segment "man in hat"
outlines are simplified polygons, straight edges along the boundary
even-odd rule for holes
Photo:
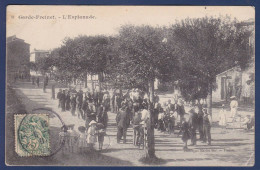
[[[85,94],[84,100],[82,105],[83,117],[84,121],[86,118],[86,117],[88,109],[88,98]]]
[[[126,104],[123,104],[123,105],[116,117],[117,127],[117,143],[120,143],[120,141],[123,135],[123,143],[126,143],[126,134],[128,126],[128,117],[126,109],[126,106],[127,108]]]
[[[91,97],[88,102],[88,107],[86,111],[87,111],[86,114],[87,112],[86,117],[86,128],[90,127],[89,126],[89,124],[92,120],[96,120],[96,110],[93,99]]]
[[[196,145],[196,140],[197,142],[196,136],[196,132],[197,126],[198,116],[196,112],[195,113],[194,109],[192,109],[189,111],[190,115],[189,124],[191,135],[191,145]]]
[[[71,114],[74,116],[76,116],[75,112],[76,110],[76,93],[72,93],[71,102]]]
[[[203,111],[204,111],[203,124],[203,128],[204,138],[203,142],[207,142],[209,146],[210,144],[211,146],[211,120],[210,116],[207,112],[207,109],[204,108]]]
[[[40,81],[39,77],[37,77],[36,80],[37,87],[39,87]]]
[[[68,91],[66,97],[65,109],[69,111],[71,109],[71,105],[69,104],[71,104],[71,100],[70,91]]]
[[[195,112],[196,112],[198,116],[198,120],[197,124],[198,123],[197,125],[200,136],[200,140],[203,140],[204,136],[203,131],[203,120],[204,112],[201,110],[203,109],[201,104],[199,103],[198,103],[195,108]]]
[[[81,89],[77,95],[76,100],[77,104],[76,108],[77,106],[77,110],[78,118],[82,117],[82,120],[84,116],[83,115],[82,107],[83,101],[83,92]]]
[[[183,118],[184,120],[184,115],[186,112],[185,111],[184,104],[184,100],[181,98],[178,99],[178,104],[180,109],[179,110],[180,120],[182,124]]]
[[[62,107],[61,106],[61,99],[62,89],[59,89],[59,92],[57,94],[57,98],[59,101],[58,108]]]
[[[62,112],[66,111],[65,110],[66,94],[64,93],[66,93],[64,89],[63,92],[62,92],[60,97],[61,99],[61,104]]]

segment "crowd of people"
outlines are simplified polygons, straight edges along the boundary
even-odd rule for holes
[[[99,144],[99,149],[102,150],[105,132],[107,127],[108,119],[107,113],[110,109],[110,99],[108,91],[100,92],[95,91],[93,92],[86,92],[84,95],[82,90],[77,91],[74,89],[68,89],[62,90],[61,88],[57,94],[57,98],[59,101],[58,107],[61,108],[61,112],[70,111],[72,116],[76,116],[80,119],[85,120],[85,126],[78,127],[78,131],[80,132],[79,139],[79,147],[88,146],[86,145],[93,146],[98,140]]]
[[[138,89],[129,90],[124,94],[115,92],[111,94],[107,91],[96,92],[98,91],[82,93],[84,92],[81,90],[70,89],[64,90],[60,89],[57,95],[57,99],[59,100],[59,107],[63,113],[65,111],[70,111],[72,115],[84,120],[85,122],[85,126],[79,128],[82,138],[86,137],[85,141],[89,144],[93,144],[98,141],[100,150],[102,147],[102,143],[105,137],[99,134],[100,130],[105,134],[108,121],[108,116],[107,112],[112,110],[116,114],[117,138],[117,143],[121,142],[126,143],[127,129],[132,125],[135,135],[134,139],[134,144],[139,147],[144,143],[147,124],[149,120],[157,131],[168,133],[180,135],[184,145],[182,150],[187,151],[188,149],[187,142],[190,140],[191,145],[196,145],[198,140],[211,146],[211,118],[207,111],[207,105],[199,102],[190,106],[188,111],[185,110],[184,101],[181,97],[174,98],[174,103],[170,100],[162,104],[161,105],[159,97],[156,93],[154,96],[154,103],[149,103],[148,94]],[[219,124],[224,130],[227,122],[225,113],[224,105],[219,114],[220,118]],[[234,118],[238,109],[237,101],[231,97],[231,114]],[[199,139],[195,136],[199,133]]]
[[[155,128],[162,132],[174,133],[175,128],[179,130],[178,134],[182,135],[182,139],[184,143],[184,150],[187,150],[187,142],[190,138],[191,142],[191,145],[196,145],[196,131],[199,131],[201,142],[207,142],[209,146],[211,143],[211,132],[210,134],[211,125],[209,115],[207,112],[207,109],[200,104],[194,106],[186,114],[184,107],[184,101],[180,98],[176,98],[173,105],[170,100],[162,105],[160,104],[159,100],[159,96],[155,93],[154,99],[154,103],[149,103],[148,95],[141,91],[137,89],[133,89],[128,91],[125,95],[121,97],[122,101],[119,108],[116,119],[118,131],[117,132],[117,141],[119,144],[123,137],[123,143],[126,143],[126,133],[131,123],[134,130],[135,138],[133,143],[139,147],[143,144],[145,129],[147,122],[150,118],[149,110],[148,108],[152,107],[152,123]]]

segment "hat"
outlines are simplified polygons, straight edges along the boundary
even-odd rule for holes
[[[83,133],[84,131],[85,133],[86,128],[84,126],[80,126],[79,125],[78,130]]]
[[[195,110],[194,109],[190,109],[189,112],[189,113],[194,114],[195,112]]]
[[[90,126],[93,124],[97,124],[97,122],[93,120],[89,123],[89,127]]]
[[[235,99],[236,97],[237,96],[234,96],[230,97],[230,99]]]

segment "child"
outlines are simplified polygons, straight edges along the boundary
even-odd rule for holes
[[[98,131],[98,136],[99,150],[102,150],[104,139],[104,135],[105,137],[106,132],[104,128],[103,128],[99,130]]]
[[[226,117],[226,112],[224,108],[225,105],[223,103],[222,108],[219,113],[219,124],[222,128],[222,129],[221,133],[225,133],[226,129],[227,118]]]
[[[186,151],[188,150],[187,143],[188,139],[190,139],[189,125],[187,120],[189,119],[188,116],[188,114],[185,114],[183,120],[182,126],[181,127],[182,135],[182,139],[184,143],[183,150]]]
[[[96,127],[96,123],[97,125],[96,121],[92,120],[89,124],[89,127],[87,133],[87,142],[90,147],[93,147],[95,143],[96,141],[97,143],[97,138]]]
[[[84,126],[80,126],[79,128],[78,126],[78,131],[80,132],[78,146],[80,154],[81,153],[82,153],[84,148],[87,146],[86,138],[86,134],[85,131],[86,133],[86,128]]]

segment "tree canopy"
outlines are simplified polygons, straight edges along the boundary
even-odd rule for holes
[[[214,17],[203,17],[205,18],[192,19],[188,18],[178,22],[171,26],[169,32],[171,39],[175,42],[174,45],[178,52],[182,67],[180,83],[182,93],[186,99],[193,100],[191,99],[205,98],[212,89],[208,89],[210,84],[214,90],[214,86],[216,75],[236,65],[241,65],[241,67],[245,67],[249,60],[250,54],[248,51],[248,39],[250,35],[248,31],[237,26],[238,21],[232,20],[228,17],[212,18]]]

